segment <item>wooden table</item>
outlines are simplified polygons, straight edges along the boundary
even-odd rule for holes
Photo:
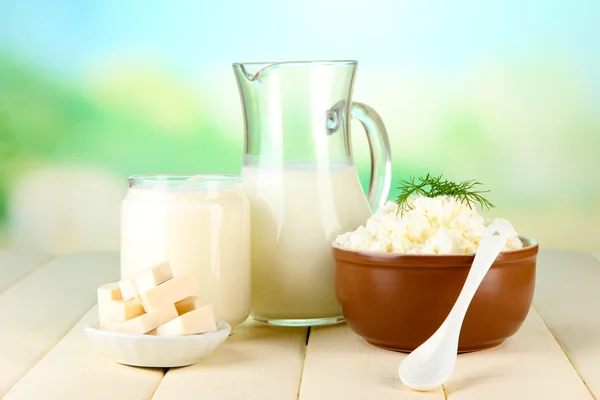
[[[0,250],[0,398],[36,400],[101,400],[270,399],[364,399],[383,400],[387,399],[516,400],[558,399],[569,400],[600,399],[600,260],[590,255],[572,252],[544,251],[539,255],[537,284],[534,304],[525,323],[517,334],[498,348],[459,356],[455,372],[443,389],[426,394],[410,391],[397,379],[397,366],[406,355],[374,348],[366,344],[345,325],[319,328],[271,328],[248,321],[239,327],[223,346],[202,362],[190,367],[167,370],[134,368],[117,364],[99,354],[82,332],[82,325],[96,318],[95,289],[101,284],[118,279],[118,255],[114,253],[84,253],[53,257],[41,251]]]

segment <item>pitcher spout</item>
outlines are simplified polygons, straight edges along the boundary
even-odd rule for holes
[[[277,65],[277,63],[257,63],[254,62],[250,63],[235,63],[232,65],[238,76],[243,76],[246,80],[250,82],[257,81],[264,73],[264,72],[272,67]]]
[[[234,69],[238,75],[238,76],[242,75],[241,76],[245,77],[245,79],[249,81],[253,81],[257,79],[258,75],[258,71],[254,73],[252,73],[248,70],[244,64],[240,63],[234,63],[233,66]]]

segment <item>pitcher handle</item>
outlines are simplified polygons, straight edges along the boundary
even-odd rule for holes
[[[373,212],[387,201],[390,189],[392,176],[391,151],[387,132],[382,120],[378,113],[371,107],[363,103],[353,102],[351,110],[351,116],[359,120],[366,132],[370,149],[371,161],[371,174],[367,198]]]

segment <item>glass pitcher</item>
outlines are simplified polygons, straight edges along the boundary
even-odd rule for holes
[[[252,318],[264,323],[283,326],[304,326],[332,324],[343,321],[335,293],[333,261],[331,254],[331,244],[337,235],[355,229],[369,218],[374,210],[387,200],[391,182],[391,154],[387,133],[379,115],[367,105],[350,101],[357,61],[315,61],[310,62],[234,63],[233,67],[242,101],[245,124],[245,148],[242,172],[244,189],[251,205]],[[371,178],[367,198],[363,192],[353,162],[350,137],[350,116],[359,120],[366,130],[371,154]]]

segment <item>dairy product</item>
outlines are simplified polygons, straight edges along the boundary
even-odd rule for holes
[[[197,296],[191,296],[186,298],[175,303],[175,306],[178,313],[178,315],[182,315],[190,311],[192,311],[198,308],[199,308],[200,304]]]
[[[334,317],[342,315],[335,295],[333,265],[330,244],[338,234],[357,227],[372,214],[362,190],[354,166],[285,165],[281,168],[262,166],[243,166],[242,173],[245,192],[251,203],[252,217],[252,316],[261,319],[307,319]]]
[[[422,254],[468,254],[475,253],[486,228],[491,223],[502,220],[498,218],[494,219],[486,219],[478,213],[475,207],[471,208],[450,196],[441,196],[433,198],[422,196],[414,196],[409,199],[411,209],[402,213],[398,212],[398,206],[393,202],[388,202],[363,224],[355,230],[339,235],[333,243],[337,247],[350,250],[395,253]],[[521,249],[523,245],[519,238],[517,233],[511,225],[512,233],[502,251]]]
[[[111,329],[115,332],[133,334],[144,334],[178,317],[177,311],[172,303],[171,305],[159,310],[143,314],[137,317],[116,325]]]
[[[110,301],[123,300],[122,293],[120,287],[120,282],[114,282],[103,285],[99,288],[97,290],[98,301],[105,303]]]
[[[164,261],[148,269],[139,272],[119,282],[122,295],[124,299],[129,299],[134,297],[140,293],[150,289],[172,278],[173,274],[170,265],[167,261]]]
[[[99,320],[100,326],[104,329],[108,329],[113,326],[143,314],[144,310],[139,300],[135,299],[123,300],[120,288],[118,282],[103,285],[97,290],[98,306]]]
[[[157,328],[150,334],[154,334],[158,336],[173,335],[180,335],[199,334],[209,332],[213,332],[217,330],[216,322],[214,318],[212,305],[207,305],[188,312],[176,318]]]
[[[175,277],[187,274],[193,274],[199,289],[200,303],[213,305],[216,318],[228,322],[233,328],[246,319],[250,311],[250,213],[248,201],[243,195],[241,185],[237,179],[225,177],[182,176],[165,183],[166,177],[143,177],[130,179],[128,194],[122,203],[121,234],[121,278],[126,277],[164,260],[168,260]]]
[[[211,332],[217,329],[212,305],[200,306],[197,284],[194,276],[188,274],[175,277],[162,281],[162,277],[173,276],[172,272],[167,262],[140,272],[124,281],[106,284],[97,289],[100,328],[116,332],[132,334],[173,335],[184,335]],[[126,287],[135,291],[131,299],[123,300],[121,287]]]
[[[175,307],[175,303],[185,298],[198,294],[197,283],[195,277],[190,274],[175,277],[157,286],[138,294],[141,304],[146,312],[156,311],[171,306]]]

